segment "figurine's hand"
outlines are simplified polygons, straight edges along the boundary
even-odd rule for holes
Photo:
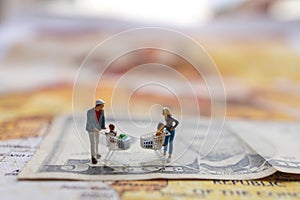
[[[98,132],[100,131],[96,128],[94,128],[94,132]]]
[[[171,126],[170,131],[173,131],[175,129],[172,127]]]

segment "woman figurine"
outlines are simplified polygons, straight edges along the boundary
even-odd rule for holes
[[[168,162],[170,162],[172,157],[173,149],[173,142],[175,134],[175,128],[178,126],[179,122],[174,118],[172,116],[170,112],[170,109],[166,107],[164,107],[162,111],[162,115],[164,116],[166,124],[165,125],[166,129],[170,134],[170,136],[166,136],[165,138],[164,145],[164,155],[165,157],[169,144],[169,155],[167,161]]]

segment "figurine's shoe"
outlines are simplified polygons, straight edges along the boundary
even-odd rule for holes
[[[167,163],[170,163],[172,159],[169,157],[167,159]]]
[[[92,164],[97,164],[97,159],[96,158],[92,156],[92,160],[91,158]]]
[[[99,154],[97,154],[97,159],[100,159],[101,157],[101,155]]]

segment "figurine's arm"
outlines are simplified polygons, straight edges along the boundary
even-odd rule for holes
[[[171,129],[172,130],[173,130],[178,126],[179,122],[179,121],[174,118],[172,118],[174,123],[176,124],[172,126]]]
[[[160,131],[158,132],[163,131],[163,129],[167,126],[163,125],[156,131]]]
[[[89,112],[87,112],[86,125],[87,128],[91,126],[89,118]]]

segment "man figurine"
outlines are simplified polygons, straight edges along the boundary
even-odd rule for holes
[[[99,137],[99,131],[105,129],[106,129],[105,124],[104,107],[105,101],[101,100],[103,99],[97,99],[95,103],[95,107],[88,110],[87,113],[87,117],[86,130],[88,131],[90,143],[91,151],[91,158],[92,164],[97,164],[97,159],[98,159],[102,158],[98,151]]]

